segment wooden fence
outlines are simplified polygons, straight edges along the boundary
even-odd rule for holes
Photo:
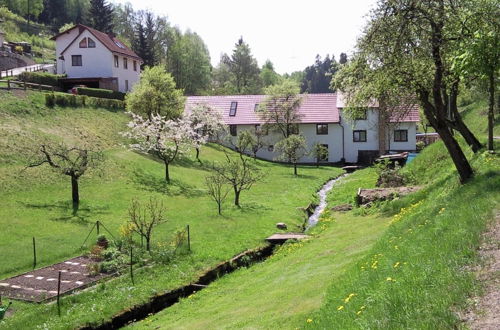
[[[42,91],[43,90],[49,90],[53,92],[57,89],[56,88],[55,86],[32,83],[22,81],[10,80],[0,80],[0,89],[5,89],[9,90],[14,89],[22,89],[26,90],[29,89]],[[1,86],[2,82],[6,84],[6,86]]]

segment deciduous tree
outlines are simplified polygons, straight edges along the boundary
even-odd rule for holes
[[[306,140],[303,135],[291,135],[286,138],[279,141],[274,147],[275,151],[279,153],[278,157],[275,159],[278,160],[285,161],[289,163],[293,164],[294,170],[294,175],[297,176],[297,164],[300,159],[307,154],[307,149]]]
[[[131,112],[132,120],[128,125],[130,131],[123,133],[127,137],[133,139],[134,143],[130,145],[131,148],[141,152],[152,154],[162,160],[165,166],[165,180],[170,183],[169,165],[180,156],[188,152],[192,143],[191,139],[193,135],[189,122],[182,120],[170,120],[160,115],[152,115],[151,119],[146,119]]]
[[[222,211],[222,204],[226,198],[230,190],[230,188],[227,183],[227,180],[218,172],[214,172],[214,173],[206,177],[205,180],[207,188],[207,191],[210,197],[217,203],[218,207],[218,214],[221,215]]]
[[[168,119],[172,119],[180,117],[184,109],[184,99],[182,90],[176,88],[176,85],[171,75],[166,72],[164,68],[157,66],[158,67],[147,68],[142,72],[140,81],[126,97],[127,110],[136,114],[147,116],[150,120],[155,115],[160,115]]]
[[[128,211],[129,217],[130,228],[139,235],[146,241],[146,250],[150,252],[151,244],[151,240],[154,228],[167,221],[165,214],[166,210],[162,201],[158,200],[157,198],[151,197],[147,203],[143,204],[136,199],[133,199]]]
[[[300,122],[301,116],[298,111],[302,101],[302,98],[299,94],[299,89],[295,82],[288,80],[284,80],[283,82],[277,85],[269,86],[265,91],[267,96],[263,104],[258,107],[258,114],[264,122],[264,127],[280,132],[285,138],[289,137],[292,133],[296,133],[294,126]]]
[[[93,151],[86,147],[71,147],[64,144],[52,145],[42,144],[38,150],[33,156],[27,167],[35,167],[47,164],[57,172],[61,174],[71,177],[72,197],[74,213],[76,213],[80,201],[79,192],[79,187],[78,183],[81,176],[85,174],[88,169],[97,167],[103,160],[103,154],[99,151]]]
[[[379,2],[377,8],[372,11],[370,20],[364,34],[357,43],[357,50],[351,59],[336,76],[333,87],[338,87],[346,96],[349,108],[363,107],[374,99],[378,99],[382,108],[401,119],[408,110],[410,105],[416,101],[420,103],[429,122],[439,134],[449,152],[460,176],[463,183],[473,175],[472,169],[463,151],[451,132],[452,128],[458,130],[475,152],[482,146],[464,123],[457,109],[456,99],[459,93],[459,78],[451,68],[452,63],[451,58],[463,38],[458,22],[462,22],[462,12],[464,0],[447,1],[443,0],[430,1],[406,0],[385,0]]]

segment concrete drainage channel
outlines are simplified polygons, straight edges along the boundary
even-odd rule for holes
[[[272,254],[274,249],[274,245],[267,245],[263,247],[246,251],[225,262],[221,263],[204,274],[195,282],[171,291],[155,295],[147,303],[129,308],[112,317],[112,319],[99,325],[89,325],[79,328],[80,330],[103,329],[118,329],[125,326],[129,323],[139,321],[146,318],[151,314],[157,313],[177,303],[181,298],[185,298],[194,293],[201,290],[220,277],[230,273],[241,267],[247,266],[264,260]]]
[[[142,320],[151,315],[159,312],[177,303],[181,298],[185,298],[196,292],[202,290],[212,282],[225,275],[231,273],[239,268],[251,265],[263,261],[273,254],[275,244],[270,244],[263,247],[246,251],[218,265],[204,274],[195,282],[174,290],[155,295],[146,303],[129,308],[112,317],[112,319],[99,325],[89,325],[79,328],[81,330],[91,330],[118,329],[131,323]],[[304,227],[307,229],[314,226],[318,221],[320,215],[326,206],[326,196],[328,191],[332,189],[334,184],[340,179],[346,176],[345,174],[330,180],[317,192],[320,198],[320,205],[309,205],[305,210],[308,215],[308,219]]]

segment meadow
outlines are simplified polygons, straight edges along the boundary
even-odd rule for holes
[[[315,192],[324,182],[342,173],[340,169],[328,167],[303,167],[298,177],[293,177],[293,169],[287,166],[257,160],[256,165],[266,174],[263,180],[241,195],[241,208],[233,206],[231,193],[223,207],[223,215],[218,217],[216,205],[206,194],[204,183],[210,163],[224,160],[224,147],[213,145],[205,146],[201,152],[202,165],[194,160],[194,153],[173,165],[171,169],[172,183],[168,186],[163,178],[164,168],[160,162],[128,150],[127,143],[120,134],[129,118],[123,113],[98,109],[46,108],[43,104],[43,95],[35,92],[16,96],[2,92],[0,157],[1,207],[2,230],[0,234],[0,279],[32,269],[32,236],[37,239],[38,267],[60,261],[82,253],[80,246],[96,220],[101,221],[115,236],[119,236],[119,227],[127,221],[127,211],[132,199],[146,200],[151,196],[156,196],[164,201],[167,211],[167,222],[157,228],[153,235],[154,244],[169,242],[176,230],[190,224],[192,253],[175,261],[172,265],[156,265],[148,269],[138,269],[134,287],[126,276],[106,282],[89,291],[63,299],[63,316],[57,317],[53,305],[34,305],[18,302],[14,302],[15,315],[2,323],[6,328],[30,328],[44,324],[52,328],[70,328],[89,323],[98,323],[129,306],[146,301],[153,293],[175,288],[190,281],[207,269],[247,249],[263,245],[264,238],[276,231],[275,222],[286,222],[291,230],[298,230],[306,219],[302,208],[316,200]],[[80,185],[81,203],[78,214],[72,215],[69,178],[58,175],[48,167],[24,168],[32,153],[41,142],[55,142],[78,143],[82,138],[103,150],[107,158],[103,167],[82,177]]]

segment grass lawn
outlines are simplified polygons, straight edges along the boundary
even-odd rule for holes
[[[270,259],[246,269],[242,269],[215,282],[205,289],[183,300],[179,303],[131,327],[133,328],[156,329],[160,328],[177,329],[209,329],[272,328],[293,329],[306,323],[307,315],[316,310],[322,305],[329,283],[339,280],[350,266],[364,256],[387,227],[389,219],[375,215],[360,217],[350,212],[346,214],[324,212],[318,226],[312,229],[313,238],[303,242],[285,244]],[[366,170],[354,173],[351,177],[360,178],[365,176]],[[341,190],[344,185],[341,181],[333,190],[333,196],[337,189]]]
[[[167,208],[167,223],[161,225],[153,235],[154,242],[164,242],[170,240],[175,230],[189,224],[191,228],[193,253],[166,266],[160,265],[137,271],[135,287],[126,276],[98,285],[95,289],[63,299],[63,315],[59,319],[53,305],[36,305],[14,302],[15,315],[0,324],[4,328],[33,328],[42,324],[51,329],[73,328],[86,323],[96,324],[129,306],[145,301],[156,292],[175,288],[195,278],[206,269],[243,251],[264,244],[263,239],[276,231],[275,223],[285,221],[293,231],[304,222],[305,214],[299,209],[316,199],[315,191],[330,178],[338,176],[342,170],[329,167],[303,167],[295,178],[291,167],[260,161],[256,163],[266,174],[265,179],[241,195],[242,209],[233,206],[230,195],[223,208],[223,216],[218,216],[215,203],[206,196],[204,181],[209,163],[223,160],[222,146],[208,146],[202,149],[201,158],[205,165],[199,165],[192,157],[181,161],[171,167],[172,185],[165,185],[163,164],[127,150],[117,132],[124,130],[127,118],[124,114],[95,109],[46,109],[43,104],[43,96],[37,93],[29,93],[19,98],[2,92],[3,101],[8,107],[1,106],[0,143],[1,224],[0,239],[0,279],[31,269],[32,260],[31,237],[36,236],[39,266],[47,265],[81,253],[79,248],[94,222],[99,219],[117,236],[119,226],[127,220],[127,209],[132,198],[143,200],[155,195],[163,199]],[[58,176],[48,168],[22,170],[26,161],[25,150],[35,147],[41,141],[78,141],[80,135],[104,148],[107,160],[102,170],[92,172],[81,178],[80,191],[82,202],[77,215],[72,215],[69,178]]]

